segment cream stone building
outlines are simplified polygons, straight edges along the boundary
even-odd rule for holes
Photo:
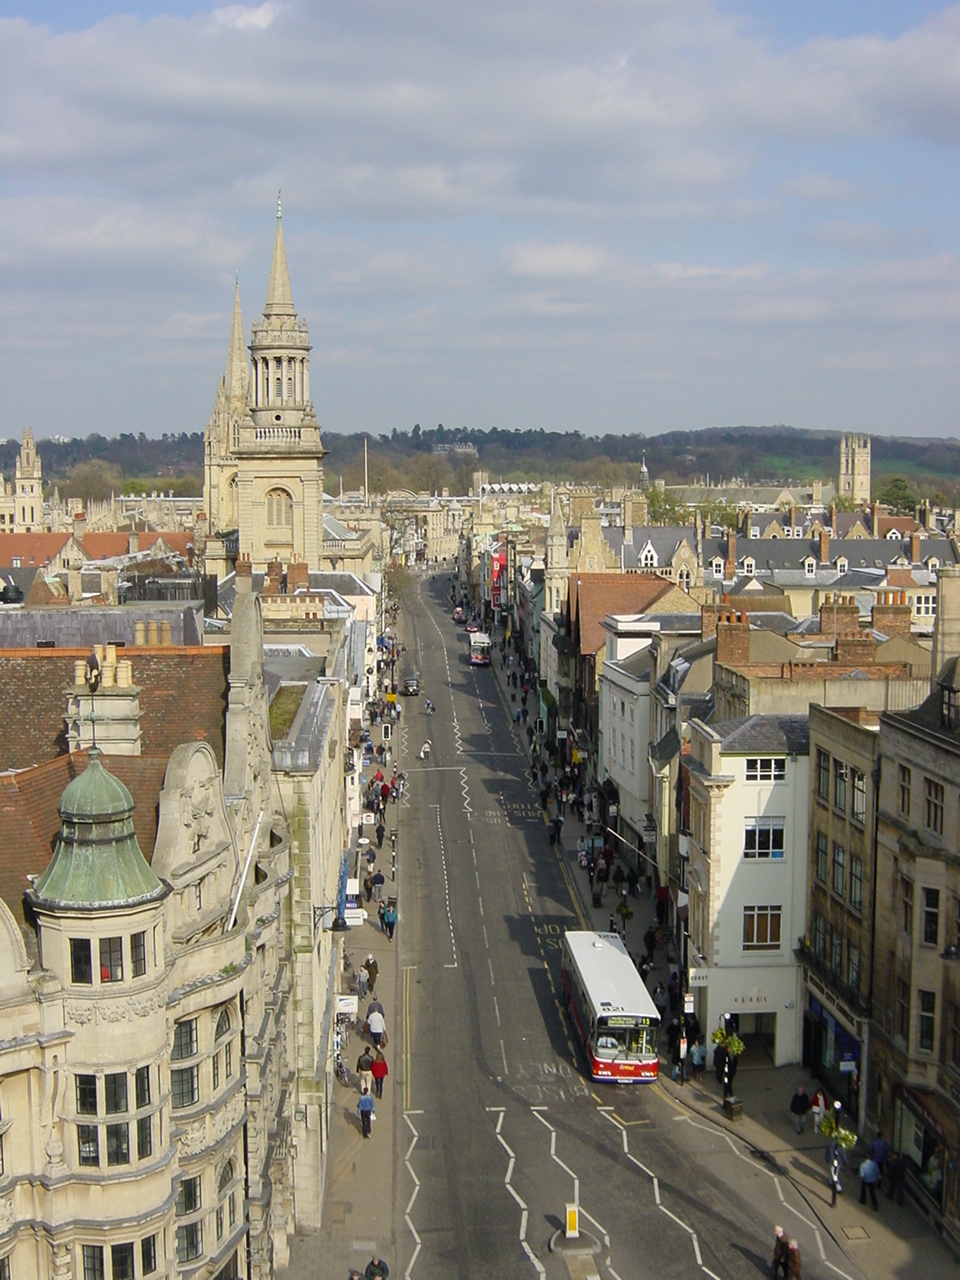
[[[309,368],[310,343],[305,320],[297,315],[292,298],[282,230],[282,211],[278,200],[276,234],[266,302],[262,318],[253,326],[248,366],[237,287],[226,370],[218,386],[213,412],[205,430],[204,497],[210,532],[206,558],[222,578],[226,573],[232,534],[240,554],[248,556],[255,570],[263,571],[272,560],[305,562],[310,570],[320,569],[323,538],[323,452],[319,426],[310,395]]]
[[[91,744],[92,732],[115,716],[128,726],[139,717],[141,690],[132,684],[129,661],[103,650],[104,691],[92,722],[81,659],[64,701],[73,752],[2,777],[4,822],[0,823],[0,996],[5,1017],[0,1064],[0,1276],[12,1279],[136,1280],[160,1274],[265,1280],[286,1257],[287,1230],[292,1229],[293,1149],[289,1136],[291,973],[289,937],[290,836],[273,772],[258,599],[248,594],[234,615],[222,773],[214,747],[200,741],[182,743],[165,758],[141,755],[139,734],[102,735],[124,754],[106,757]]]

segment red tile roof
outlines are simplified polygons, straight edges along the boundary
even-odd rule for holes
[[[180,742],[205,741],[212,747],[219,765],[223,765],[229,645],[206,645],[197,647],[127,648],[120,655],[133,663],[133,683],[140,688],[142,751],[145,756],[168,757]],[[17,727],[0,741],[0,769],[36,766],[66,752],[64,716],[66,709],[65,687],[72,686],[74,660],[88,657],[87,650],[20,650],[0,650],[0,705],[4,706],[6,722]]]
[[[129,534],[125,532],[92,532],[85,534],[80,541],[86,554],[93,560],[97,561],[127,555],[129,550]]]
[[[579,632],[579,649],[581,654],[595,653],[604,645],[606,637],[601,625],[607,614],[635,614],[644,612],[661,596],[673,589],[673,584],[664,578],[648,574],[585,573],[571,576],[569,589],[571,628],[575,637]]]
[[[0,775],[0,895],[20,922],[24,923],[24,894],[28,886],[27,875],[40,875],[49,862],[60,828],[59,801],[67,784],[86,767],[87,755],[83,752],[58,758],[18,773]],[[104,766],[124,783],[134,800],[134,825],[140,847],[148,863],[152,860],[157,828],[159,796],[166,770],[167,758],[141,757],[104,757]]]
[[[49,563],[60,554],[73,535],[69,533],[0,533],[0,568],[13,567],[14,560],[19,560],[22,566],[26,567],[30,565],[42,566]]]

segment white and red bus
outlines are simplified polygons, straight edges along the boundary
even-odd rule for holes
[[[569,931],[564,936],[561,977],[571,1016],[583,1046],[591,1076],[595,1081],[650,1082],[657,1079],[659,1062],[660,1016],[619,935],[611,933]]]
[[[478,631],[470,635],[470,653],[469,660],[471,666],[491,666],[491,643],[489,635]]]

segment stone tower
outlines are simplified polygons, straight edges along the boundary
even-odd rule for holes
[[[869,505],[871,493],[871,447],[870,438],[866,436],[843,434],[840,445],[839,496],[850,498],[855,506]]]
[[[36,449],[32,429],[27,427],[24,431],[21,450],[15,466],[15,495],[14,528],[16,532],[35,532],[44,530],[41,461]]]
[[[555,613],[561,609],[566,598],[569,573],[569,563],[567,545],[567,533],[559,501],[554,493],[552,501],[551,515],[546,537],[544,589],[544,609],[549,613]]]
[[[321,568],[322,526],[323,451],[319,426],[309,392],[309,339],[305,320],[297,316],[292,298],[282,230],[282,209],[278,198],[276,234],[266,302],[262,318],[253,325],[250,347],[250,368],[243,350],[239,297],[235,301],[227,366],[205,434],[206,469],[205,494],[213,536],[236,532],[239,553],[249,557],[253,571],[264,571],[271,561],[305,563],[310,571]]]

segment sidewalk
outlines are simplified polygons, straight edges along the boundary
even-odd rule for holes
[[[811,1093],[817,1084],[802,1066],[741,1066],[736,1076],[736,1095],[743,1100],[743,1116],[735,1122],[727,1119],[722,1108],[722,1088],[709,1068],[700,1083],[672,1081],[665,1053],[661,1059],[660,1086],[673,1102],[689,1109],[749,1146],[777,1173],[791,1180],[822,1227],[856,1266],[876,1280],[907,1275],[959,1274],[956,1254],[931,1226],[908,1193],[902,1208],[881,1192],[879,1212],[859,1204],[859,1179],[857,1170],[862,1154],[852,1154],[842,1182],[844,1190],[835,1208],[831,1208],[825,1158],[826,1140],[812,1131],[812,1121],[805,1133],[797,1136],[787,1107],[798,1083]],[[577,861],[577,840],[587,832],[568,806],[563,828],[561,856],[579,902],[579,911],[589,929],[608,932],[612,912],[618,901],[616,887],[607,885],[603,906],[593,908],[588,877]],[[644,953],[643,935],[655,918],[655,899],[641,891],[641,897],[628,899],[634,914],[621,931],[631,956]],[[647,986],[651,989],[659,979],[666,983],[678,960],[672,940],[658,944]],[[508,717],[519,704],[511,703],[506,678],[510,669],[500,670],[499,648],[494,649],[494,664]],[[519,727],[524,753],[530,755],[525,727]]]

